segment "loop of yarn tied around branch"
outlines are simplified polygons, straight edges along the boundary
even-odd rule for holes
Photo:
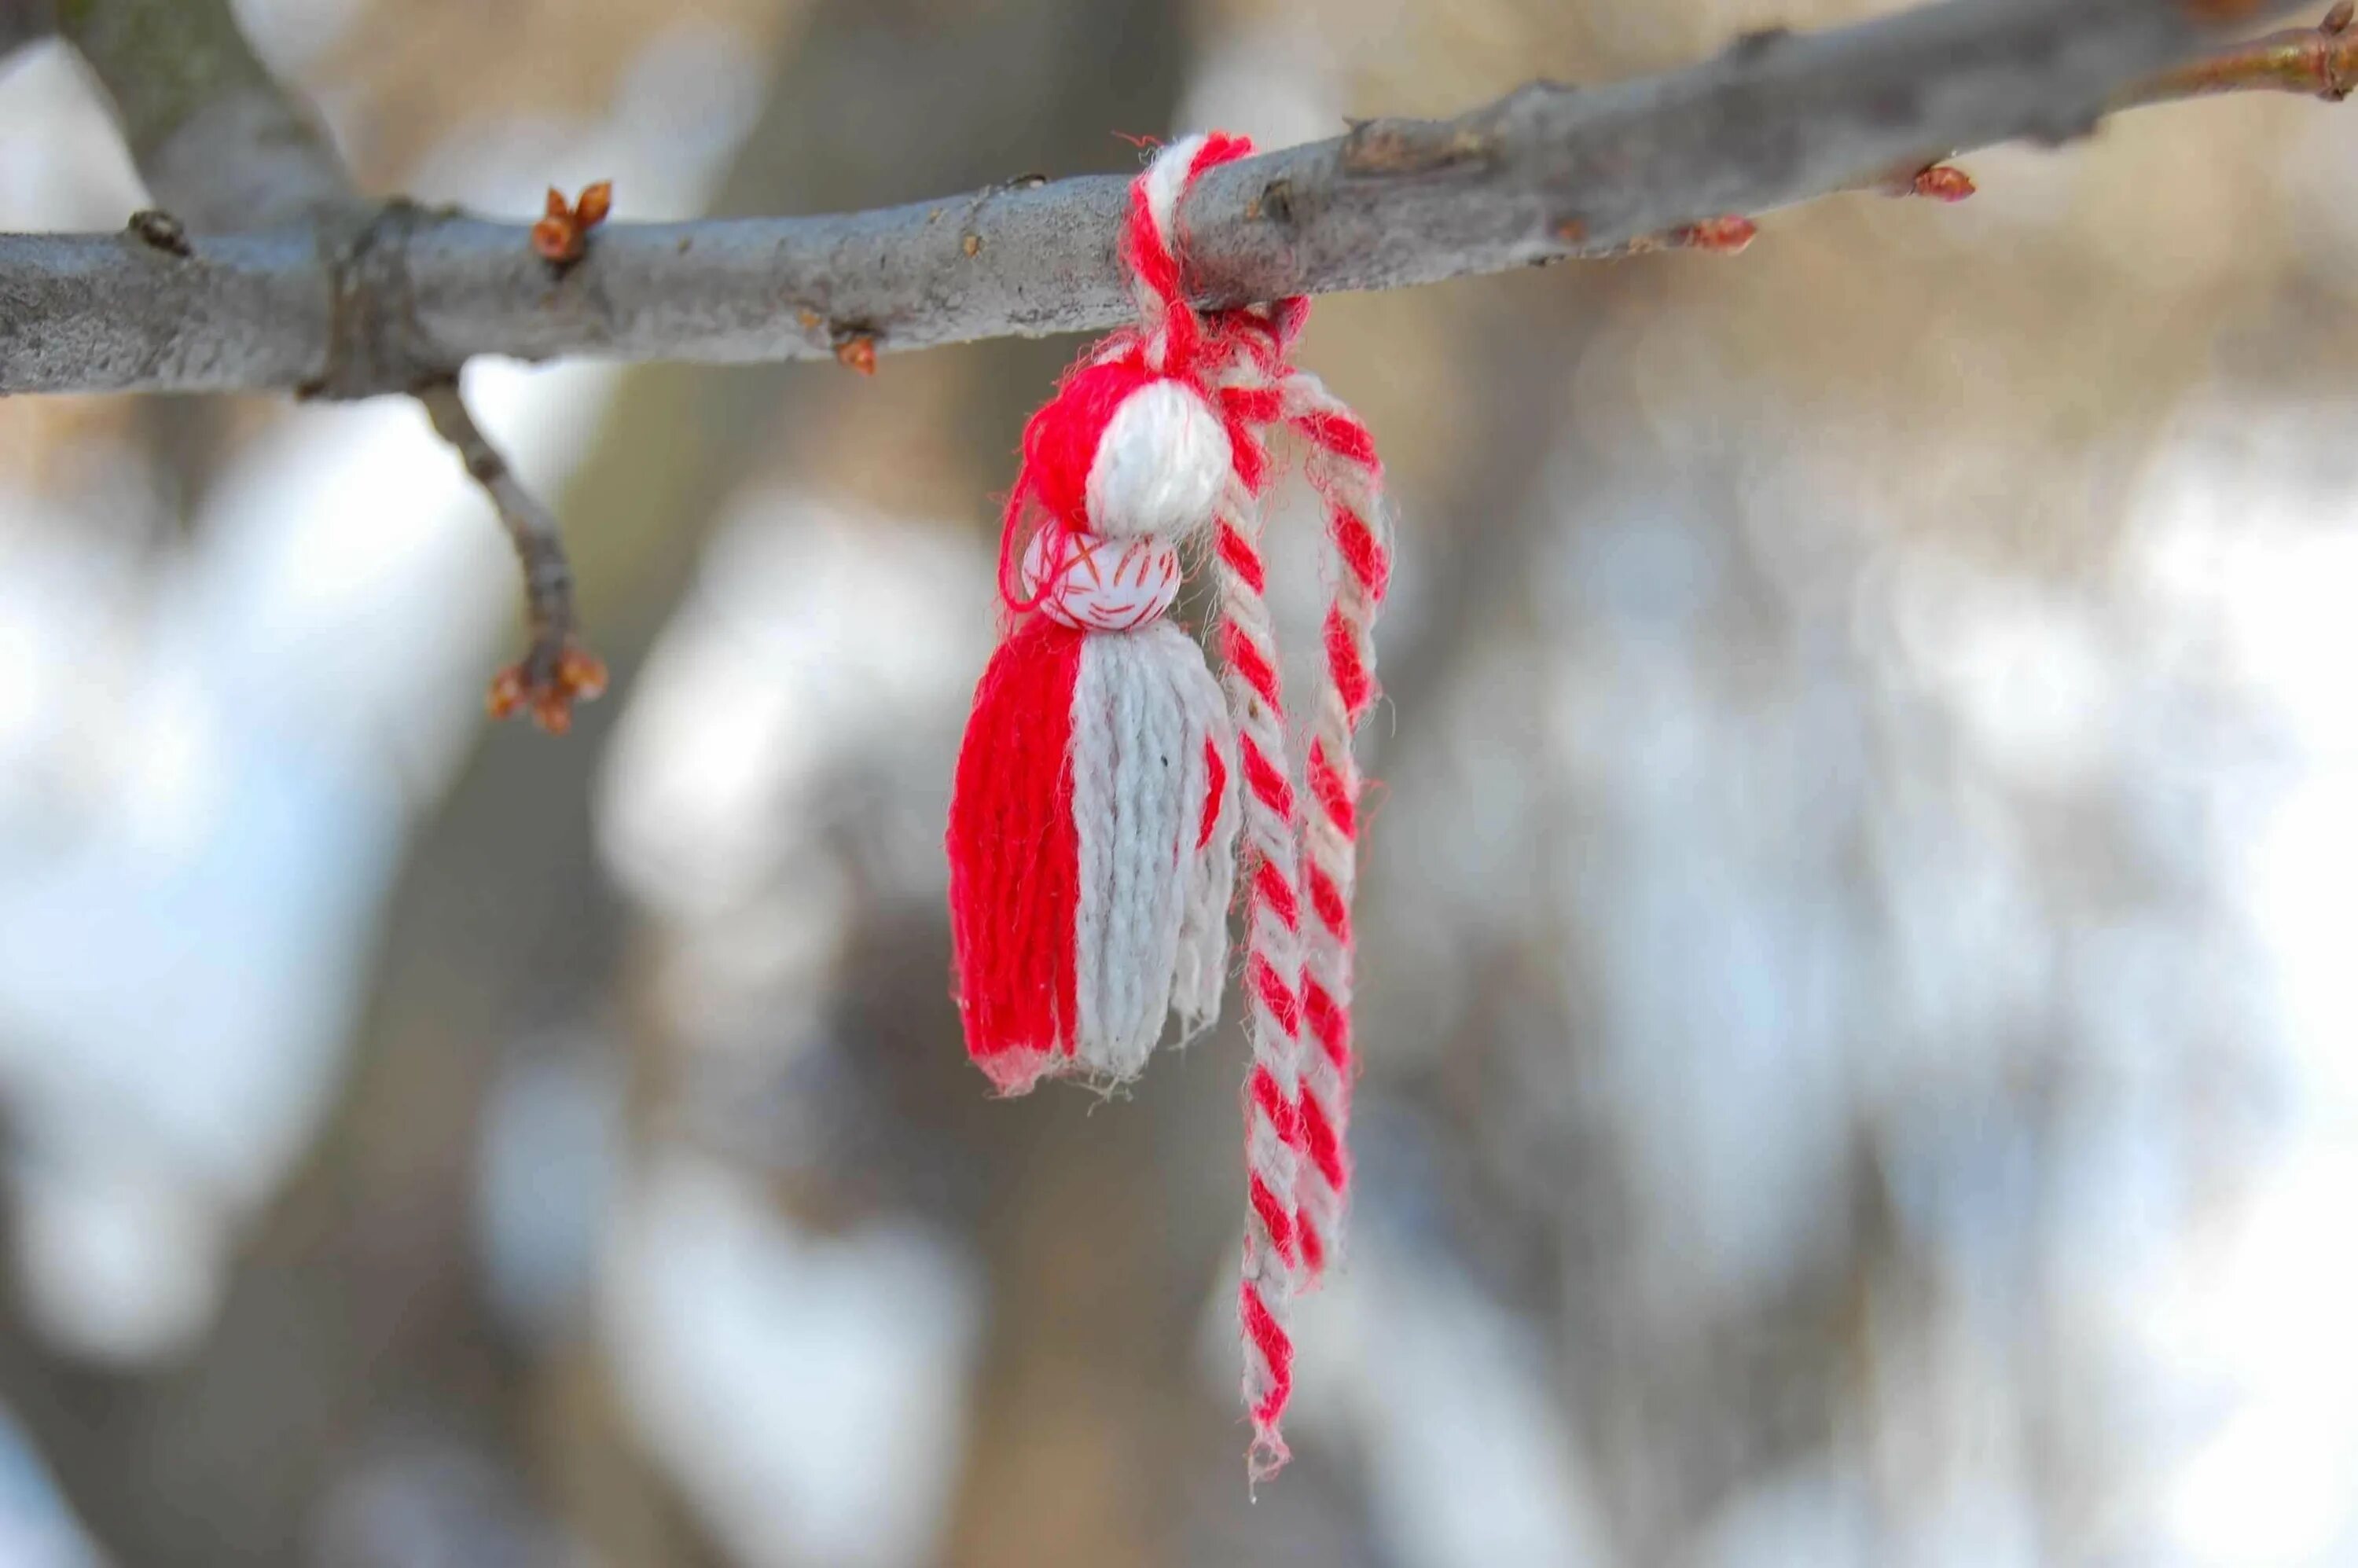
[[[1338,1257],[1347,1195],[1353,896],[1361,786],[1351,737],[1376,697],[1371,630],[1391,568],[1380,467],[1366,427],[1289,356],[1308,314],[1305,298],[1205,314],[1183,286],[1180,207],[1202,173],[1252,151],[1245,138],[1215,134],[1169,145],[1133,182],[1120,250],[1140,319],[1088,350],[1028,425],[1003,523],[1000,585],[1008,629],[979,684],[954,784],[947,842],[957,995],[969,1054],[1003,1093],[1022,1093],[1048,1076],[1116,1085],[1138,1075],[1175,1014],[1183,1040],[1212,1022],[1228,970],[1228,931],[1233,892],[1243,886],[1243,989],[1251,1060],[1243,1093],[1248,1207],[1238,1304],[1254,1479],[1273,1474],[1288,1458],[1280,1423],[1293,1384],[1289,1303]],[[1278,430],[1293,431],[1325,518],[1331,600],[1324,622],[1320,688],[1298,767],[1290,741],[1260,537]],[[1215,587],[1217,679],[1195,640],[1169,622],[1185,559],[1206,563]]]

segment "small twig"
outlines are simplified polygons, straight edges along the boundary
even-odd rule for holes
[[[2358,29],[2353,28],[2358,0],[2337,0],[2317,27],[2288,29],[2227,47],[2142,80],[2115,92],[2107,102],[2106,114],[2202,97],[2246,92],[2288,92],[2338,104],[2358,88]],[[1921,197],[1953,203],[1976,194],[1976,185],[1965,171],[1950,163],[1937,162],[1921,169],[1898,171],[1887,180],[1861,182],[1854,189],[1879,189],[1888,195]]]
[[[2287,92],[2338,103],[2358,88],[2358,29],[2352,26],[2358,8],[2351,0],[2339,0],[2316,27],[2282,30],[2228,49],[2158,75],[2115,97],[2112,107],[2127,108],[2234,92],[2254,91]]]
[[[239,300],[248,321],[260,330],[286,317],[281,292],[261,291],[214,258],[216,243],[189,237],[244,226],[307,225],[315,231],[291,250],[314,270],[326,249],[319,234],[340,222],[353,234],[367,233],[371,211],[316,119],[271,76],[240,30],[228,0],[85,0],[57,17],[106,90],[143,179],[165,210],[135,213],[128,232],[146,246],[179,259],[167,280],[147,265],[146,289],[183,286]],[[525,657],[493,679],[489,706],[496,717],[525,709],[553,734],[568,728],[572,702],[596,697],[606,684],[605,669],[577,642],[570,570],[553,514],[529,493],[476,426],[459,391],[454,355],[446,363],[403,367],[398,390],[414,391],[438,432],[457,449],[468,470],[489,494],[522,565],[531,640]],[[562,264],[580,257],[584,234],[605,217],[611,191],[600,182],[569,204],[551,190],[551,221],[562,214]],[[315,296],[331,316],[352,314],[335,296],[353,282],[354,257],[348,254],[332,265],[341,276]],[[59,323],[33,316],[27,330],[53,336]],[[0,308],[0,342],[13,312]],[[10,0],[0,0],[0,21],[8,17]],[[315,373],[298,389],[319,384]]]
[[[570,726],[572,703],[600,697],[608,682],[605,666],[577,642],[571,570],[555,517],[517,479],[472,419],[454,380],[430,384],[416,392],[437,432],[458,451],[470,474],[487,492],[516,553],[524,579],[530,643],[525,658],[499,674],[489,687],[488,707],[494,719],[525,711],[550,734],[564,734]]]

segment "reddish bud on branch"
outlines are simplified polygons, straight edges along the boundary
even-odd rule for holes
[[[1976,193],[1978,188],[1966,171],[1952,165],[1936,164],[1918,172],[1910,182],[1909,193],[1919,197],[1952,203],[1966,200]]]
[[[589,232],[608,218],[611,205],[611,183],[601,180],[585,187],[576,200],[569,204],[559,189],[551,187],[546,192],[545,214],[532,228],[531,242],[535,252],[552,264],[563,267],[579,260],[585,252]]]
[[[1674,231],[1669,239],[1672,244],[1723,254],[1736,254],[1747,248],[1758,233],[1758,226],[1750,218],[1731,214],[1688,225]]]
[[[547,672],[536,673],[534,666],[542,661],[532,656],[504,669],[493,679],[487,695],[487,709],[493,719],[503,719],[521,712],[528,713],[538,726],[550,735],[563,735],[570,729],[572,703],[595,699],[603,694],[608,683],[608,672],[600,660],[568,638]]]

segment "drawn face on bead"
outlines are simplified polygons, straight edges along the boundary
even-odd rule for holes
[[[1020,562],[1020,580],[1026,600],[1036,601],[1040,612],[1065,626],[1103,632],[1135,630],[1164,613],[1178,595],[1183,570],[1177,547],[1165,536],[1152,535],[1125,538],[1043,533],[1033,535]]]
[[[1103,429],[1087,477],[1086,511],[1090,531],[1108,537],[1132,538],[1151,535],[1176,540],[1207,526],[1231,469],[1231,449],[1224,426],[1198,392],[1180,381],[1159,377],[1143,383],[1121,400]]]

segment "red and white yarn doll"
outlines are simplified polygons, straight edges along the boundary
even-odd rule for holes
[[[1174,143],[1134,181],[1120,250],[1141,320],[1096,345],[1028,427],[1002,539],[1001,589],[1011,626],[978,687],[953,794],[947,842],[958,994],[969,1054],[1004,1092],[1064,1074],[1110,1083],[1137,1075],[1174,1012],[1189,1033],[1213,1019],[1226,973],[1226,917],[1243,860],[1246,1022],[1253,1055],[1244,1091],[1248,1205],[1238,1305],[1256,1480],[1286,1462],[1280,1423],[1293,1387],[1287,1303],[1337,1255],[1347,1195],[1352,894],[1360,784],[1351,735],[1375,698],[1371,627],[1390,571],[1379,468],[1366,427],[1288,356],[1307,315],[1306,300],[1199,315],[1182,285],[1179,208],[1203,172],[1251,153],[1245,139],[1217,135]],[[1307,474],[1325,510],[1335,595],[1325,626],[1325,676],[1303,766],[1312,812],[1296,791],[1260,542],[1271,433],[1282,426],[1303,439]],[[1183,547],[1206,541],[1218,595],[1217,684],[1192,640],[1163,619],[1179,589]]]
[[[1000,587],[1013,624],[979,682],[954,787],[948,841],[958,994],[970,1054],[1004,1093],[1023,1092],[1044,1076],[1076,1076],[1107,1085],[1136,1076],[1175,1011],[1191,1031],[1216,1015],[1224,975],[1236,823],[1232,733],[1218,689],[1195,643],[1164,618],[1181,586],[1180,543],[1202,536],[1231,466],[1226,432],[1199,390],[1184,381],[1120,364],[1084,367],[1027,426],[1022,469],[1008,507]]]

